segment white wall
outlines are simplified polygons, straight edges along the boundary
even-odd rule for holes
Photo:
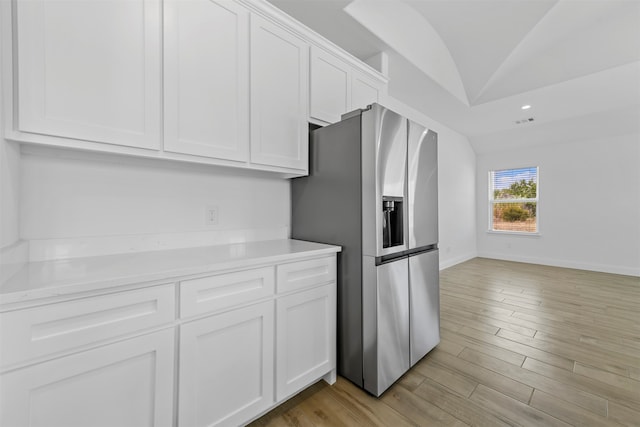
[[[19,147],[17,144],[5,141],[0,138],[0,222],[1,226],[0,231],[0,249],[10,246],[16,242],[19,238],[19,182],[20,156]]]
[[[478,155],[477,178],[478,256],[622,274],[640,275],[640,134],[627,135],[485,153]],[[489,170],[520,167],[522,166],[539,166],[539,237],[504,235],[488,233],[487,174]]]
[[[266,174],[189,164],[173,163],[106,155],[27,147],[22,156],[21,179],[21,238],[31,240],[31,259],[89,255],[102,253],[153,249],[287,237],[290,221],[290,198],[288,181]],[[213,204],[219,208],[219,222],[216,227],[205,223],[205,207]],[[85,248],[79,249],[71,247],[80,243]]]
[[[439,213],[440,263],[441,269],[449,267],[477,256],[476,235],[476,212],[474,208],[476,204],[476,156],[466,137],[443,126],[438,129],[439,139],[438,153],[439,173]]]
[[[14,244],[19,238],[19,185],[20,153],[18,144],[10,142],[4,140],[4,121],[3,108],[4,100],[1,85],[0,83],[0,250]],[[3,76],[0,73],[0,82]]]
[[[476,253],[476,201],[475,197],[476,157],[471,145],[466,137],[431,119],[392,96],[380,101],[386,106],[411,119],[424,125],[438,133],[439,228],[440,270],[475,257]]]
[[[476,239],[476,156],[468,138],[446,126],[429,118],[429,112],[440,107],[434,103],[431,94],[435,90],[444,90],[437,85],[424,85],[431,81],[419,70],[399,55],[389,52],[388,60],[389,82],[388,91],[389,97],[383,103],[408,117],[429,127],[438,133],[439,197],[439,231],[440,269],[446,268],[477,256]]]

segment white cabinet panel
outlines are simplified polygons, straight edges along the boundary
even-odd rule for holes
[[[235,2],[210,0],[165,0],[164,5],[164,53],[165,69],[164,82],[165,132],[164,147],[166,151],[240,161],[248,161],[249,127],[249,12]]]
[[[351,83],[351,111],[360,108],[364,108],[368,105],[379,101],[380,89],[381,89],[380,85],[363,74],[356,71],[353,72]]]
[[[275,274],[273,266],[254,269],[181,281],[180,286],[180,294],[181,316],[186,317],[211,312],[228,307],[274,295],[275,281]]]
[[[161,12],[158,0],[101,1],[59,0],[16,1],[18,131],[144,148],[159,148],[161,107],[160,103],[161,77],[160,43],[161,39]]]
[[[171,426],[173,419],[173,389],[174,333],[171,329],[120,342],[4,374],[0,378],[1,385],[0,390],[0,426],[63,426],[67,427],[110,426]]]
[[[340,121],[341,115],[349,111],[351,103],[350,78],[350,67],[345,63],[334,56],[319,48],[312,47],[311,54],[310,85],[310,116],[323,121],[331,123]]]
[[[174,284],[144,289],[81,299],[22,310],[11,311],[0,314],[0,325],[3,344],[0,351],[2,367],[77,347],[90,344],[140,330],[169,323],[175,319],[175,297]]]
[[[186,426],[240,425],[274,404],[273,390],[273,358],[274,314],[273,301],[262,303],[181,325],[179,407],[179,425]]]
[[[278,258],[278,262],[265,260],[251,268],[239,266],[235,271],[182,280],[177,284],[160,285],[16,309],[0,313],[2,343],[0,357],[5,366],[0,367],[0,426],[158,426],[171,425],[192,426],[243,425],[321,378],[331,383],[336,379],[336,255],[323,253],[301,259]],[[280,293],[275,293],[276,282]]]
[[[277,302],[276,367],[277,389],[277,400],[287,397],[336,368],[336,284],[332,284],[279,298]]]
[[[358,68],[356,64],[345,62],[337,56],[317,47],[311,48],[310,93],[310,117],[328,123],[334,123],[340,121],[342,115],[353,110],[364,108],[370,104],[378,102],[385,83],[370,76]]]
[[[301,39],[279,26],[255,14],[251,19],[251,162],[264,165],[306,170],[308,158],[308,121],[308,45]]]
[[[335,256],[290,263],[279,265],[277,268],[277,275],[278,279],[277,288],[278,293],[280,293],[297,290],[312,286],[317,286],[335,280],[336,274],[336,265]]]

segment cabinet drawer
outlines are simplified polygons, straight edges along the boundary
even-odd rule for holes
[[[180,299],[181,317],[187,317],[207,313],[246,302],[273,295],[274,291],[274,270],[272,266],[263,268],[254,269],[182,281],[180,285]]]
[[[277,292],[281,293],[312,286],[318,285],[335,280],[336,270],[335,257],[325,257],[323,258],[315,259],[280,265],[277,268]]]
[[[175,299],[174,284],[155,287],[53,304],[29,309],[13,311],[0,314],[0,325],[3,344],[0,352],[2,366],[6,366],[108,339],[147,328],[171,322],[175,319]]]

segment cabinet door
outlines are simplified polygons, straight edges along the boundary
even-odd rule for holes
[[[7,373],[1,376],[0,399],[0,426],[63,426],[67,427],[108,426],[171,426],[173,419],[174,333],[173,329],[166,330],[101,347]]]
[[[179,425],[186,426],[241,425],[273,404],[273,302],[269,301],[185,324],[181,328],[179,406]]]
[[[249,12],[235,2],[210,0],[164,0],[165,39],[164,54],[165,67],[164,86],[165,136],[164,147],[167,151],[240,161],[248,161],[249,122]]]
[[[308,96],[308,45],[301,39],[279,26],[259,16],[252,16],[251,31],[251,162],[264,165],[306,170],[308,166],[308,124],[307,120]]]
[[[276,361],[277,401],[283,399],[298,391],[331,371],[336,365],[336,285],[332,283],[318,288],[282,297],[277,300],[277,328]]]
[[[18,130],[61,137],[145,148],[159,148],[160,116],[161,65],[160,54],[161,29],[159,0],[99,1],[70,0],[66,1],[33,0],[16,2]]]
[[[351,84],[351,111],[360,108],[364,108],[368,105],[379,101],[380,93],[380,85],[360,72],[354,71],[352,75]]]
[[[350,77],[349,66],[345,63],[334,56],[319,48],[313,47],[311,53],[310,88],[310,116],[317,119],[330,123],[334,123],[340,121],[341,115],[348,112],[351,104]]]

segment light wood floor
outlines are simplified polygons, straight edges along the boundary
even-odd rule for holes
[[[477,258],[441,272],[441,343],[377,400],[341,377],[333,387],[321,382],[254,422],[252,426],[399,426],[463,425],[586,426],[611,425],[640,426],[640,278]]]

